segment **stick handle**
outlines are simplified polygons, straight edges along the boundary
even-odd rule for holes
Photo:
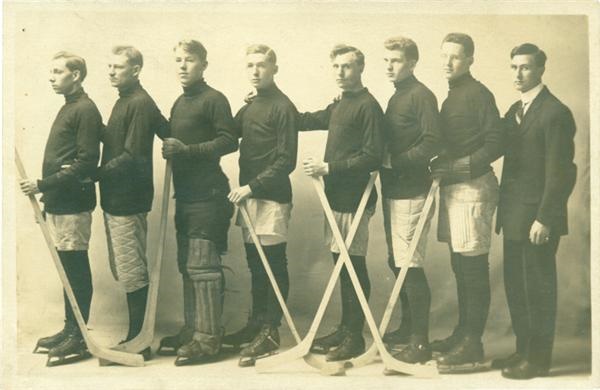
[[[36,219],[39,225],[49,250],[60,279],[69,301],[73,310],[74,315],[81,332],[82,336],[87,344],[90,345],[86,325],[81,313],[80,309],[64,269],[58,253],[50,234],[46,221],[44,219],[38,202],[34,195],[28,195],[29,199]],[[18,173],[22,180],[26,180],[28,177],[17,149],[15,147],[15,162]]]

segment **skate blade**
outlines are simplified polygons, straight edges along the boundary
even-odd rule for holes
[[[47,367],[51,367],[73,363],[87,359],[93,356],[86,350],[79,354],[73,354],[65,356],[49,356],[46,365]]]
[[[240,357],[238,364],[241,367],[251,367],[255,366],[256,361],[260,359],[266,358],[274,355],[277,354],[277,351],[272,351],[272,352],[254,357]]]
[[[461,365],[444,365],[438,364],[438,370],[440,374],[454,374],[473,373],[477,372],[486,371],[490,369],[490,365],[483,362],[477,362],[473,363],[469,363]]]
[[[157,355],[164,356],[177,356],[177,350],[179,349],[164,347],[159,347],[157,351],[156,352]]]
[[[49,350],[49,349],[42,347],[36,345],[36,346],[33,351],[34,354],[48,354]]]

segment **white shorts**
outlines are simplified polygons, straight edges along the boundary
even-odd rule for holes
[[[57,250],[62,251],[83,251],[88,250],[91,233],[92,214],[91,211],[81,212],[81,213],[61,215],[46,213],[46,221],[52,239]]]
[[[404,266],[413,267],[423,267],[426,249],[427,237],[430,227],[431,219],[435,211],[435,203],[432,205],[424,227],[416,250],[412,259],[408,259],[408,249],[426,201],[426,196],[407,199],[392,199],[384,198],[382,203],[383,207],[384,225],[389,256],[393,258],[396,267]]]
[[[374,206],[366,208],[364,212],[353,240],[351,245],[348,251],[350,255],[362,256],[366,256],[368,247],[369,235],[369,222],[375,211]],[[344,240],[348,234],[355,213],[346,213],[333,211],[334,216],[338,227]],[[331,252],[336,253],[340,253],[340,250],[334,237],[326,218],[325,220],[325,230],[324,232],[325,242],[329,247]]]
[[[275,245],[287,242],[289,222],[291,215],[292,204],[288,203],[284,204],[269,200],[250,198],[246,200],[246,207],[248,214],[261,245]],[[254,244],[249,231],[246,226],[239,210],[236,219],[236,225],[241,226],[243,239],[245,243]]]
[[[475,179],[465,182],[440,187],[440,204],[438,230],[438,241],[450,243],[451,251],[473,256],[488,253],[491,245],[492,225],[493,217],[499,198],[499,190],[497,178],[492,171]]]
[[[147,213],[143,213],[126,216],[115,216],[105,212],[104,214],[111,270],[116,280],[120,281],[126,292],[133,292],[147,285],[149,281],[147,266],[148,263],[146,255],[147,229]]]

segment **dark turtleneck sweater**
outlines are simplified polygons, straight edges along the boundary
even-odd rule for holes
[[[249,185],[252,191],[252,198],[271,200],[280,203],[290,203],[292,199],[292,192],[289,174],[295,169],[297,156],[297,145],[298,139],[297,132],[298,114],[294,105],[289,98],[274,84],[267,88],[258,90],[256,96],[248,103],[240,109],[235,118],[239,134],[242,139],[240,143],[240,151],[239,164],[240,168],[239,179],[239,185]]]
[[[201,80],[197,83],[184,88],[184,93],[177,98],[171,110],[170,125],[170,136],[176,138],[188,146],[187,152],[174,156],[172,163],[175,198],[181,202],[192,202],[210,199],[217,193],[225,196],[229,191],[228,180],[220,166],[220,157],[237,150],[238,142],[230,106],[225,96],[220,92],[207,85],[205,81]]]
[[[385,113],[384,130],[385,142],[391,157],[391,168],[381,168],[382,193],[384,197],[394,199],[409,199],[420,195],[428,191],[431,181],[428,166],[430,161],[440,150],[442,137],[439,125],[439,116],[436,99],[433,93],[413,75],[395,83],[396,90],[390,99]]]
[[[88,178],[94,174],[99,157],[99,144],[103,125],[101,116],[96,106],[82,88],[70,95],[65,96],[65,103],[59,111],[52,125],[45,148],[42,172],[42,179],[37,182],[39,190],[43,193],[42,199],[45,211],[52,214],[73,214],[93,210],[96,204],[95,185]]]
[[[492,170],[490,164],[501,156],[503,152],[504,130],[495,101],[493,94],[481,83],[473,78],[469,72],[449,82],[449,89],[448,96],[441,106],[440,118],[446,157],[452,160],[470,156],[471,179],[476,178]],[[452,184],[446,182],[441,184]]]
[[[167,127],[167,122],[153,100],[137,80],[135,83],[119,89],[119,98],[114,105],[103,136],[103,147],[101,165],[99,172],[101,204],[103,210],[108,213],[119,216],[131,215],[151,211],[154,190],[153,186],[152,157],[154,134],[164,135]]]
[[[350,213],[355,212],[370,177],[369,173],[380,168],[383,154],[383,112],[375,98],[368,91],[366,87],[358,91],[344,91],[340,99],[333,102],[323,110],[310,113],[301,114],[300,130],[328,130],[328,134],[324,159],[329,164],[329,174],[324,177],[326,195],[333,210],[340,212]],[[368,206],[373,206],[377,199],[377,193],[374,187],[369,198]]]

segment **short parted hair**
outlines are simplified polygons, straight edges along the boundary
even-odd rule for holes
[[[175,51],[179,47],[183,49],[186,52],[197,56],[202,61],[207,61],[207,51],[203,44],[196,40],[190,39],[188,40],[182,40],[178,42],[174,48]]]
[[[524,43],[517,46],[512,49],[510,55],[511,60],[515,55],[532,55],[536,64],[540,67],[544,67],[547,59],[545,52],[538,47],[534,44],[530,43]]]
[[[140,51],[133,46],[123,45],[119,45],[112,48],[112,53],[116,55],[124,55],[128,58],[128,63],[133,66],[138,65],[143,68],[143,57]]]
[[[332,60],[336,57],[348,53],[354,53],[357,59],[357,63],[363,68],[365,64],[364,55],[360,50],[355,47],[349,45],[343,44],[338,44],[331,50],[330,55],[330,59]]]
[[[246,50],[246,55],[255,54],[264,54],[266,57],[267,61],[268,61],[275,65],[277,64],[277,58],[276,54],[269,46],[262,44],[254,44],[249,46]]]
[[[470,57],[474,55],[474,43],[472,39],[469,35],[462,33],[457,33],[455,32],[447,34],[445,38],[443,39],[442,44],[446,42],[454,43],[458,44],[462,46],[466,57]]]
[[[85,60],[81,57],[66,51],[60,51],[53,56],[51,60],[65,59],[65,64],[68,69],[72,72],[78,69],[80,76],[81,83],[85,78],[87,74],[87,68]]]
[[[400,36],[396,37],[388,38],[384,43],[384,47],[389,50],[395,50],[402,51],[408,60],[412,60],[419,61],[419,53],[417,45],[412,39]]]

